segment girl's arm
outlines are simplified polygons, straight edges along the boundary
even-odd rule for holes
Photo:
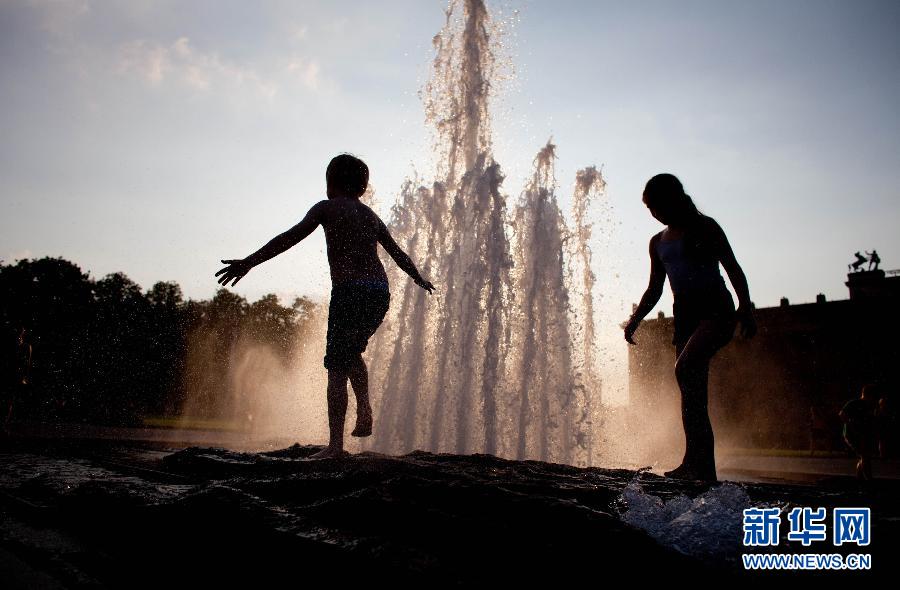
[[[656,250],[656,245],[661,234],[656,234],[650,239],[649,252],[651,263],[649,284],[636,309],[624,326],[625,338],[630,344],[635,344],[632,337],[641,321],[655,306],[661,297],[665,281],[665,270]]]
[[[726,272],[738,298],[739,304],[737,312],[743,327],[743,333],[745,337],[752,337],[756,331],[756,325],[753,316],[753,307],[750,299],[748,283],[745,275],[741,267],[738,263],[724,231],[715,220],[709,218],[710,229],[716,254]]]

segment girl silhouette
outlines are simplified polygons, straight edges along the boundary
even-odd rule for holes
[[[632,337],[641,321],[655,306],[661,295],[667,275],[674,297],[674,339],[676,358],[675,373],[681,394],[682,416],[686,442],[685,454],[680,466],[664,475],[684,479],[716,480],[713,433],[708,413],[708,377],[709,363],[716,352],[731,340],[738,320],[742,325],[742,334],[749,339],[757,332],[746,277],[737,262],[724,232],[714,219],[700,213],[678,179],[672,174],[660,174],[648,180],[642,199],[653,217],[668,227],[652,237],[649,244],[650,266],[649,285],[633,315],[623,326],[626,341],[636,345]],[[739,299],[737,310],[719,270],[719,262],[724,267]]]

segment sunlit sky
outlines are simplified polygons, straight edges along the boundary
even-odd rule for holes
[[[212,297],[220,258],[244,257],[299,220],[324,194],[324,169],[332,155],[349,150],[369,162],[380,213],[385,216],[404,178],[417,170],[426,179],[432,169],[428,133],[417,91],[428,74],[432,38],[443,23],[444,0],[301,2],[0,0],[0,256],[6,264],[25,257],[63,256],[96,278],[120,270],[146,289],[159,280],[177,280],[189,298]],[[660,227],[640,202],[643,183],[658,171],[677,173],[700,207],[722,224],[747,275],[757,307],[776,305],[781,296],[806,303],[822,292],[830,299],[846,298],[845,273],[854,251],[877,249],[886,268],[900,268],[900,115],[900,3],[849,1],[570,2],[532,0],[501,5],[507,17],[517,10],[505,50],[515,64],[515,79],[499,88],[494,121],[495,157],[506,173],[505,191],[514,204],[538,149],[551,137],[558,146],[559,204],[568,215],[575,170],[593,163],[604,168],[613,219],[596,225],[595,233],[610,240],[608,249],[597,245],[598,294],[614,293],[629,305],[640,298],[648,276],[647,241]],[[320,229],[306,241],[248,274],[235,290],[253,301],[265,293],[326,297],[330,287],[323,234]],[[669,293],[659,307],[671,314]]]

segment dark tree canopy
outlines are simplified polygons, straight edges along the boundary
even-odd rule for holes
[[[8,265],[0,262],[0,320],[3,342],[0,370],[4,395],[16,395],[16,420],[58,420],[127,425],[139,424],[144,417],[179,413],[185,394],[185,362],[193,335],[204,332],[214,335],[215,363],[228,363],[228,350],[236,338],[243,337],[268,345],[286,358],[318,305],[305,298],[297,298],[290,307],[283,307],[272,293],[253,303],[222,287],[211,300],[185,301],[178,283],[159,281],[146,291],[120,271],[95,280],[65,258],[26,259]],[[19,331],[24,327],[32,352],[28,383],[25,387],[16,382],[16,354]]]

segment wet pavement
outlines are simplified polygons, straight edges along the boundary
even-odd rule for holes
[[[364,452],[339,460],[308,460],[321,447],[296,445],[262,452],[238,452],[212,446],[187,446],[157,441],[29,438],[7,441],[0,453],[0,572],[12,587],[86,587],[153,586],[176,581],[188,583],[296,583],[334,574],[345,583],[390,579],[401,585],[536,582],[573,583],[608,567],[618,571],[653,566],[646,574],[715,574],[722,577],[767,575],[742,570],[742,510],[749,507],[866,506],[872,508],[872,571],[842,573],[853,577],[897,572],[894,555],[900,539],[900,511],[896,504],[900,481],[884,480],[863,486],[846,477],[825,477],[812,486],[731,481],[708,484],[670,480],[650,473],[621,469],[583,468],[532,461],[511,461],[485,455],[463,456],[417,452],[397,457]],[[808,548],[783,540],[780,552],[837,551],[832,545]],[[815,576],[815,571],[779,574]]]

